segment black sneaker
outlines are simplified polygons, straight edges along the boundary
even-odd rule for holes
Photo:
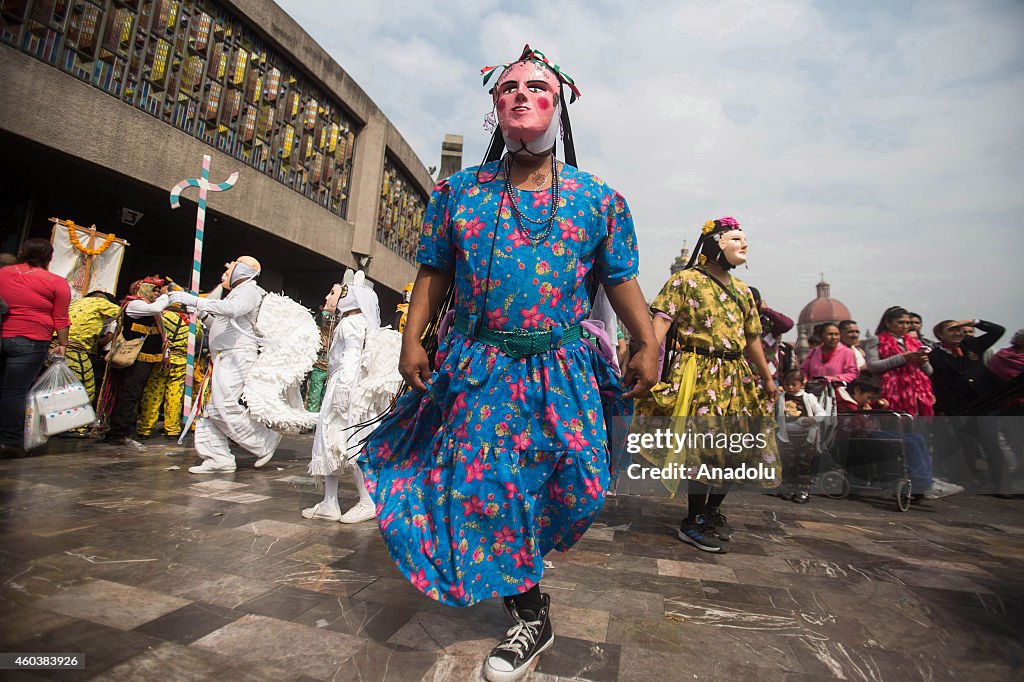
[[[123,446],[128,444],[128,438],[125,436],[112,436],[108,434],[103,440],[104,444],[119,446]]]
[[[505,639],[492,650],[484,664],[484,677],[491,682],[513,682],[520,679],[526,675],[530,664],[534,658],[553,644],[554,638],[548,614],[550,603],[550,595],[542,594],[543,606],[536,612],[524,609],[518,610],[511,599],[503,600],[505,608],[514,621],[513,626],[507,631]]]
[[[514,598],[510,596],[502,597],[502,604],[504,612],[510,621],[514,623],[518,620],[516,613],[517,611]]]
[[[728,525],[726,516],[720,513],[717,508],[707,510],[705,515],[708,525],[712,528],[715,535],[722,541],[728,542],[731,538],[732,528]]]
[[[708,524],[704,515],[698,515],[694,521],[683,520],[678,533],[679,539],[695,546],[704,551],[715,553],[727,553],[728,545],[717,537],[712,526]]]

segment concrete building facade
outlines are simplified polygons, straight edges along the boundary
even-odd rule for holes
[[[0,22],[0,137],[7,159],[0,174],[0,236],[7,251],[29,236],[50,236],[52,215],[113,233],[130,241],[122,271],[121,289],[137,276],[159,270],[187,283],[194,232],[194,193],[184,192],[187,207],[171,212],[167,193],[181,179],[198,177],[203,154],[212,156],[211,182],[219,182],[236,170],[241,176],[232,190],[210,196],[202,287],[216,283],[223,261],[248,252],[265,263],[264,283],[313,306],[345,267],[362,267],[378,285],[385,312],[415,272],[415,246],[433,180],[401,134],[351,77],[298,24],[271,0],[23,0],[2,3]]]

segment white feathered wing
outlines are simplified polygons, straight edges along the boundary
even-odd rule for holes
[[[320,332],[310,311],[286,296],[269,293],[264,298],[257,317],[256,328],[260,337],[260,352],[246,379],[243,398],[252,416],[275,430],[293,432],[311,429],[316,425],[318,413],[306,411],[300,390],[303,381],[315,362],[321,342]]]

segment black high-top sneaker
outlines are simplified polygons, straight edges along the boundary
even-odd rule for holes
[[[510,596],[502,597],[502,604],[504,612],[510,621],[511,622],[515,622],[518,620],[516,614],[516,607],[514,598]]]
[[[507,613],[513,618],[514,623],[507,632],[505,639],[492,650],[484,664],[484,677],[491,682],[513,682],[525,676],[533,659],[553,644],[554,638],[548,614],[550,605],[550,596],[542,593],[543,606],[536,612],[525,609],[518,609],[511,599],[504,599],[503,604]]]

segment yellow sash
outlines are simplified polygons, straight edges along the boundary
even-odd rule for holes
[[[690,353],[686,359],[680,379],[678,391],[671,383],[659,382],[651,390],[651,399],[637,402],[637,412],[654,417],[659,415],[672,417],[673,430],[677,433],[685,433],[687,421],[692,408],[697,369],[696,354]],[[644,448],[639,454],[657,467],[663,467],[674,464],[684,465],[686,461],[686,451],[667,450],[656,454]],[[661,480],[674,498],[679,486],[679,480],[663,479]],[[633,422],[638,425],[644,423],[641,419]]]

